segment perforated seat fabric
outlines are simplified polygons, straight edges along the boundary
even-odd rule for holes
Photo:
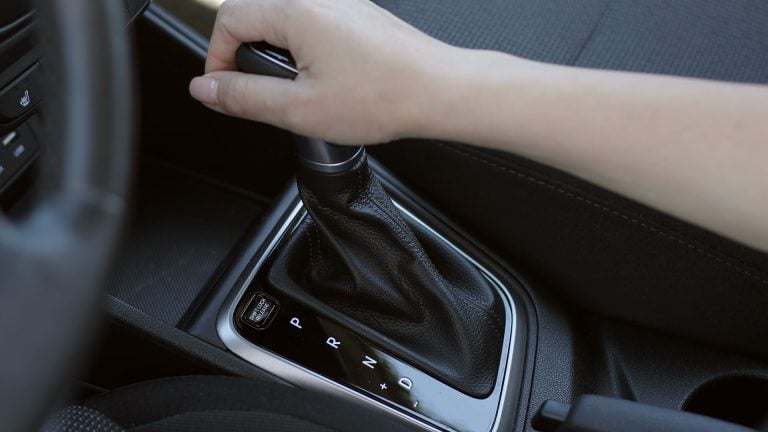
[[[291,432],[298,431],[321,432],[332,432],[332,430],[292,416],[265,412],[256,410],[251,411],[225,410],[210,410],[182,413],[147,423],[124,429],[100,412],[84,406],[71,406],[56,415],[45,428],[43,432],[199,432],[223,431],[232,432]]]
[[[47,424],[44,428],[42,432],[124,432],[124,429],[100,412],[84,406],[70,406],[56,414]]]
[[[658,73],[747,82],[768,82],[768,3],[761,0],[674,0],[447,0],[443,1],[373,0],[378,4],[431,35],[452,44],[464,47],[496,50],[536,60],[567,65]]]
[[[315,393],[275,381],[263,381],[240,377],[216,376],[190,376],[169,378],[132,385],[98,395],[83,402],[81,406],[69,407],[55,417],[44,432],[283,432],[296,431],[319,432],[347,431],[394,432],[412,430],[408,424],[369,406],[331,395]]]

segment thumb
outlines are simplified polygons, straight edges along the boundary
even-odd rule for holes
[[[218,71],[195,78],[190,82],[189,91],[191,96],[211,109],[228,115],[271,124],[284,127],[286,122],[286,116],[290,106],[291,95],[295,92],[296,87],[292,80],[227,71]]]

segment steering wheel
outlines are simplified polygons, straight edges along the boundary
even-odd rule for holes
[[[116,246],[125,207],[125,196],[130,174],[132,114],[132,64],[124,28],[127,21],[122,0],[38,0],[37,24],[45,60],[44,67],[47,78],[46,107],[47,138],[40,184],[42,191],[35,207],[20,221],[0,220],[0,353],[0,417],[3,430],[16,431],[37,430],[73,374],[73,368],[92,333],[91,327],[101,299],[102,280]]]

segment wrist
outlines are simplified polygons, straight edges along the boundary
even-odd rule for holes
[[[494,145],[499,133],[496,129],[503,127],[505,131],[514,130],[525,133],[528,112],[526,107],[541,93],[544,82],[541,77],[548,74],[549,65],[494,51],[464,49],[447,45],[432,57],[433,67],[426,67],[418,81],[419,85],[406,100],[410,111],[403,123],[407,128],[402,136],[457,141],[480,145]]]
[[[438,42],[430,46],[419,55],[403,81],[408,84],[402,87],[400,103],[396,112],[396,138],[445,138],[439,132],[449,132],[442,129],[448,116],[453,117],[452,111],[456,108],[457,101],[461,99],[460,89],[467,86],[470,80],[472,65],[467,60],[468,56],[473,56],[473,51],[456,47]]]

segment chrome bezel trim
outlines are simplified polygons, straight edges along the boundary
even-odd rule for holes
[[[272,237],[246,279],[230,297],[220,311],[217,322],[217,332],[222,341],[232,352],[254,365],[300,387],[309,388],[338,395],[354,402],[361,402],[385,411],[407,421],[423,430],[436,432],[451,429],[443,424],[438,427],[430,423],[435,421],[415,413],[402,411],[321,375],[252,343],[237,331],[234,320],[237,306],[253,280],[277,246],[291,231],[306,214],[303,204],[299,201],[290,211],[287,217],[279,229]],[[518,316],[516,305],[508,288],[492,273],[463,251],[398,203],[394,202],[395,206],[410,220],[420,225],[455,250],[476,267],[497,287],[505,304],[507,322],[512,325],[505,325],[506,361],[499,364],[504,370],[497,410],[490,432],[498,432],[510,386],[510,382],[518,330]]]
[[[345,161],[337,163],[326,163],[314,161],[300,155],[299,158],[300,162],[309,168],[322,173],[331,174],[342,173],[347,171],[362,158],[366,156],[365,147],[360,146],[358,150],[348,159]]]

